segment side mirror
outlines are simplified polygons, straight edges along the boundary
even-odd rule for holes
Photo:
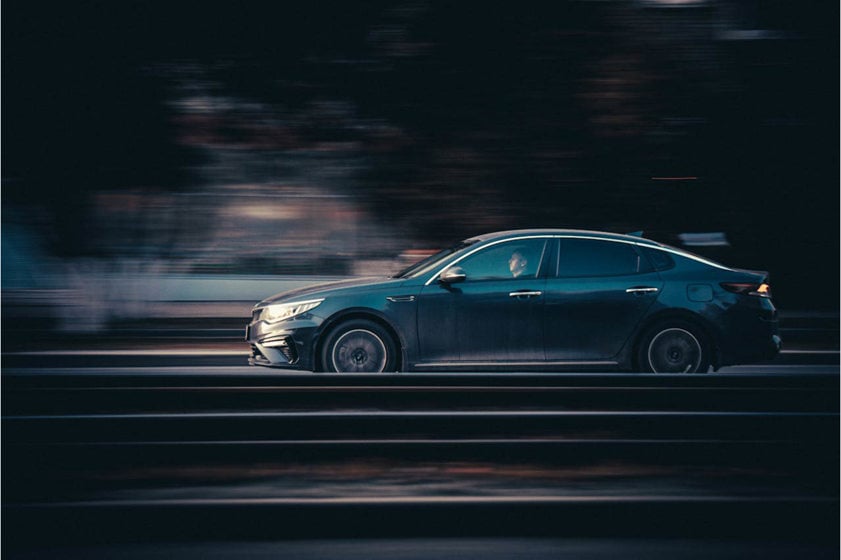
[[[446,284],[453,284],[463,282],[466,280],[466,274],[461,267],[456,266],[447,269],[439,275],[439,282]]]

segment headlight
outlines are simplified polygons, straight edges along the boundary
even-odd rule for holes
[[[291,318],[311,310],[324,301],[323,297],[322,299],[312,300],[301,302],[278,304],[269,305],[263,308],[260,319],[269,323],[274,323]]]

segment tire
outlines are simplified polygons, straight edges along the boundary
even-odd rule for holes
[[[391,335],[380,325],[372,321],[359,319],[344,322],[332,329],[327,336],[321,350],[321,365],[323,371],[346,373],[375,373],[395,371],[397,363],[397,347]]]
[[[706,337],[701,329],[688,321],[675,320],[656,324],[644,332],[637,350],[637,362],[641,372],[679,374],[686,373],[706,373],[709,369],[711,362],[710,348]]]

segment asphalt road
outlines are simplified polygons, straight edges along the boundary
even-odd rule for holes
[[[231,351],[83,351],[3,356],[3,556],[9,558],[263,558],[707,558],[711,557],[838,558],[839,368],[836,352],[787,353],[771,364],[727,369],[715,374],[684,376],[624,374],[437,374],[369,376],[293,374],[239,365],[243,356]]]

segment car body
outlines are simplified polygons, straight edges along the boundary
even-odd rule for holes
[[[351,372],[430,371],[632,370],[662,373],[705,372],[722,366],[771,359],[780,349],[777,312],[771,300],[768,273],[733,269],[693,254],[637,236],[583,230],[537,229],[498,232],[467,239],[418,263],[391,278],[358,278],[307,287],[273,296],[255,305],[245,338],[251,345],[250,364],[302,370]]]

